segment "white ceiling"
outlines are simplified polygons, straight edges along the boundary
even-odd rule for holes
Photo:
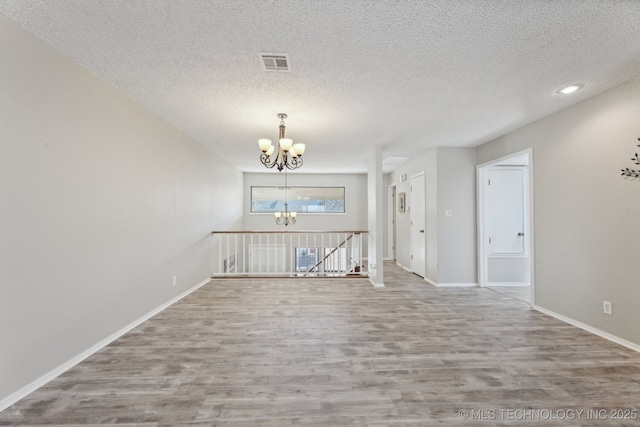
[[[288,113],[287,136],[307,144],[302,172],[366,172],[368,148],[378,144],[383,146],[383,157],[413,157],[435,146],[475,146],[604,91],[640,75],[640,1],[596,0],[481,0],[274,0],[188,0],[0,0],[0,11],[83,66],[97,74],[242,170],[266,172],[258,158],[257,138],[277,139],[278,112]],[[264,72],[257,52],[289,53],[292,73]],[[556,89],[574,82],[586,84],[584,89],[570,96],[557,95]]]

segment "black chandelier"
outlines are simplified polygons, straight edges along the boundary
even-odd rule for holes
[[[285,127],[284,120],[288,117],[286,113],[281,113],[276,116],[280,119],[278,145],[275,147],[270,139],[259,139],[258,144],[261,151],[260,160],[267,168],[277,167],[280,172],[285,168],[292,170],[301,167],[303,163],[302,156],[305,150],[305,144],[301,143],[294,144],[293,140],[285,137]]]

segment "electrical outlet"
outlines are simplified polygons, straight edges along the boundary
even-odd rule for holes
[[[612,302],[607,301],[603,301],[603,312],[608,315],[612,315]]]
[[[176,286],[177,282],[177,277],[175,276],[173,276],[173,278],[172,282],[173,286]]]

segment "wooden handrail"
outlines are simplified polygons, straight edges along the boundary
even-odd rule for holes
[[[211,234],[336,234],[340,233],[363,234],[368,234],[368,231],[359,230],[353,231],[354,230],[340,231],[319,231],[315,230],[303,231],[305,230],[297,231],[285,231],[272,230],[268,231],[212,231]]]

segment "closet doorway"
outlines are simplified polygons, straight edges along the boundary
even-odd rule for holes
[[[477,169],[478,185],[478,275],[479,286],[488,288],[530,304],[534,304],[532,272],[533,265],[532,240],[532,172],[531,149],[479,165]]]

